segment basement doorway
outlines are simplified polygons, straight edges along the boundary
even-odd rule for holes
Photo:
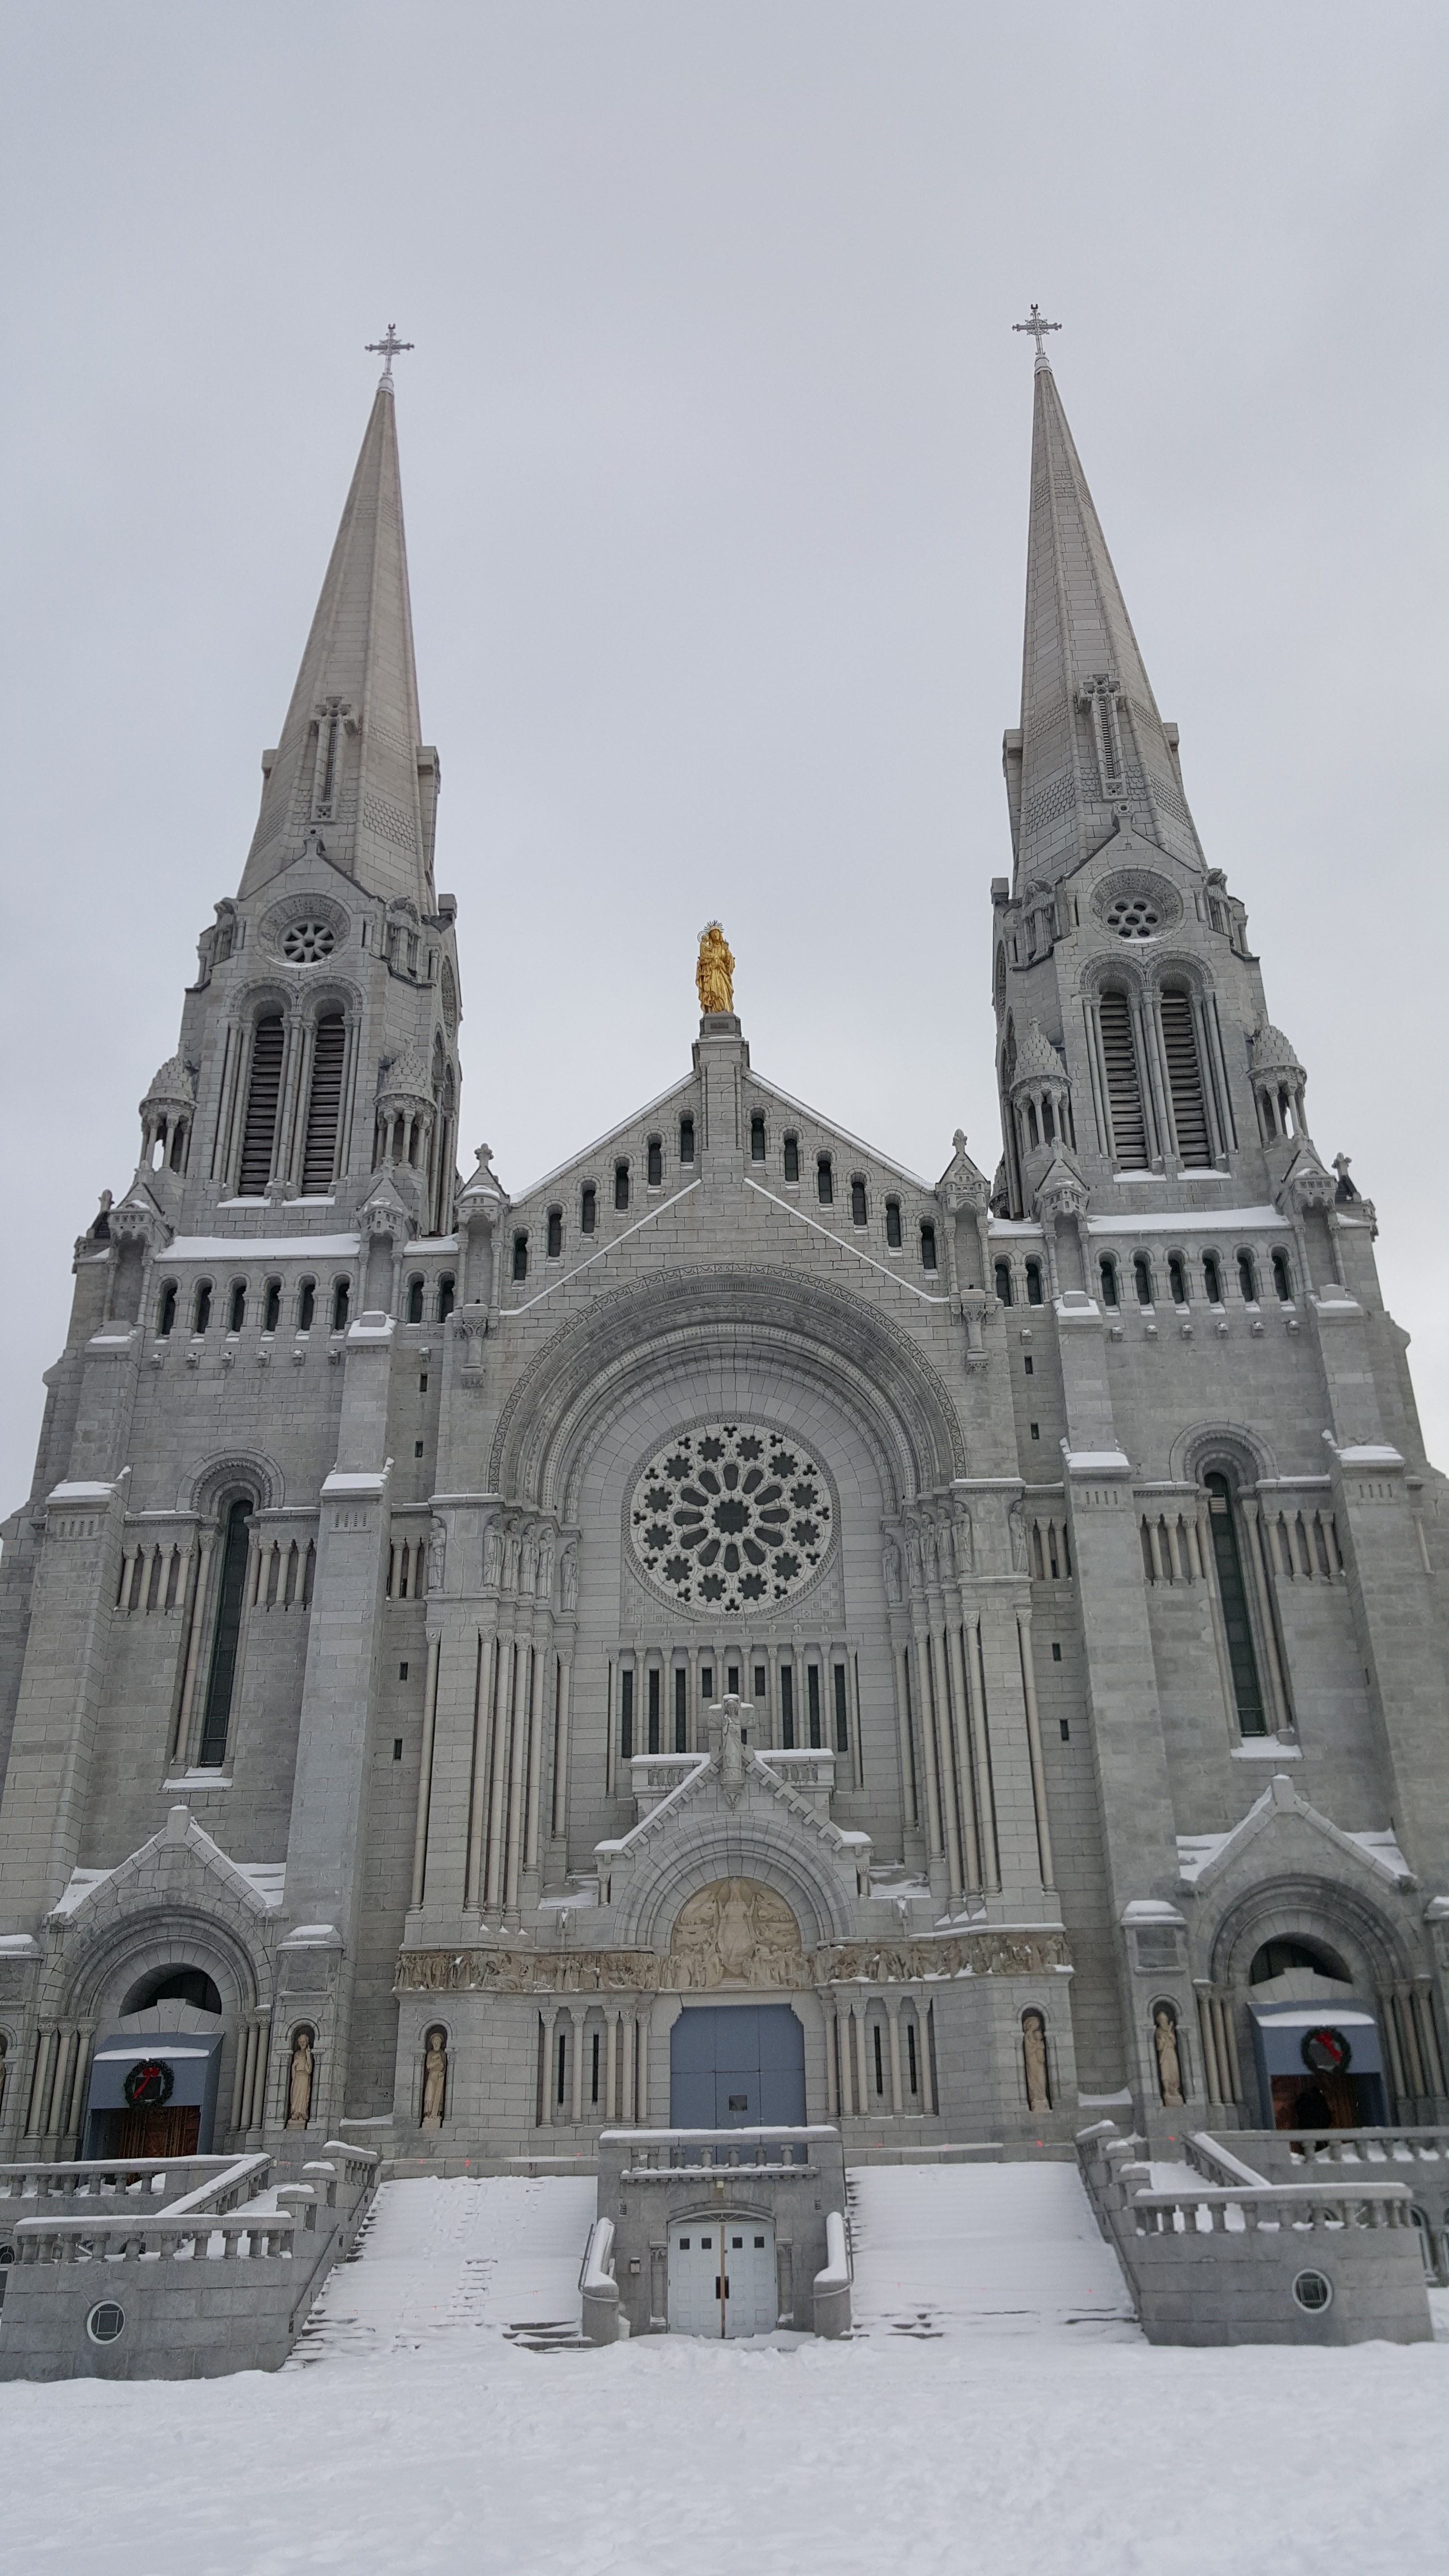
[[[774,2227],[765,2219],[712,2214],[701,2219],[677,2221],[670,2226],[668,2255],[668,2315],[670,2332],[729,2339],[772,2333],[777,2326],[778,2314]]]

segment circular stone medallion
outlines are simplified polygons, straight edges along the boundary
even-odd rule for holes
[[[828,1553],[833,1530],[833,1512],[826,1478],[801,1442],[757,1424],[735,1422],[700,1425],[661,1448],[642,1472],[629,1511],[630,1542],[638,1565],[671,1600],[693,1609],[730,1615],[788,1600],[811,1583]]]

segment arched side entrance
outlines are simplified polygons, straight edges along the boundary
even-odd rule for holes
[[[670,2033],[670,2127],[692,2129],[800,2125],[805,2123],[804,2032],[789,2004],[685,2005]]]

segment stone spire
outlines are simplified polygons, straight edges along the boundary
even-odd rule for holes
[[[393,391],[390,371],[379,384],[278,748],[263,757],[265,779],[260,814],[242,882],[242,897],[256,893],[311,846],[367,891],[385,900],[408,897],[422,913],[433,911],[432,852],[438,773],[436,752],[421,743]]]
[[[1129,818],[1135,833],[1200,870],[1204,863],[1177,769],[1176,728],[1163,725],[1048,360],[1039,344],[1034,374],[1034,416],[1021,724],[1004,742],[1019,890],[1033,879],[1052,882],[1069,873]]]

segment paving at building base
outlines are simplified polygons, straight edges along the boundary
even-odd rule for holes
[[[579,2254],[595,2205],[591,2181],[448,2178],[385,2185],[357,2258],[335,2270],[291,2362],[279,2373],[183,2384],[74,2382],[0,2390],[0,2447],[28,2473],[6,2485],[6,2558],[17,2570],[67,2569],[102,2553],[110,2576],[140,2576],[164,2558],[208,2576],[292,2576],[292,2571],[426,2565],[434,2576],[602,2576],[613,2571],[876,2570],[898,2556],[933,2574],[969,2561],[992,2576],[1277,2574],[1333,2522],[1366,2575],[1441,2564],[1449,2491],[1441,2427],[1449,2394],[1449,2346],[1150,2350],[1134,2326],[1120,2274],[1071,2168],[1008,2166],[855,2171],[856,2330],[846,2343],[785,2334],[728,2344],[662,2335],[595,2351],[577,2344]]]

